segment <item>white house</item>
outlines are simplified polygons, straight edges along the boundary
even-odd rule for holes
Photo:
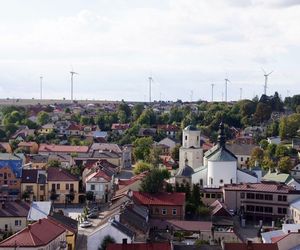
[[[119,222],[119,215],[118,215],[113,219],[111,219],[106,223],[98,228],[90,234],[87,237],[87,249],[90,250],[98,250],[104,238],[108,235],[112,237],[113,237],[117,244],[118,243],[123,243],[125,240],[129,244],[133,242],[134,240],[134,232],[132,231],[124,225]]]
[[[299,199],[295,201],[290,204],[290,216],[292,220],[293,218],[294,223],[299,224],[300,224],[300,199]]]

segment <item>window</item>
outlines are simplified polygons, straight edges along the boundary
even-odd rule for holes
[[[205,197],[207,198],[210,198],[210,194],[208,193],[207,192]]]
[[[66,190],[69,190],[69,184],[66,184]]]
[[[155,208],[155,214],[158,214],[159,213],[159,209],[157,208]]]
[[[211,196],[211,198],[216,198],[216,194],[214,193],[212,193]]]
[[[254,211],[254,206],[252,205],[247,205],[246,208],[246,210],[251,212]]]
[[[273,208],[271,207],[264,207],[264,212],[267,213],[273,213]]]
[[[15,226],[21,226],[21,220],[15,220]]]
[[[283,195],[278,195],[278,201],[287,201],[287,196]]]
[[[187,140],[187,136],[185,136],[185,140]]]
[[[7,173],[4,173],[4,179],[7,179]]]
[[[41,185],[40,188],[41,191],[44,191],[45,190],[45,186],[43,185]]]
[[[217,195],[217,198],[221,198],[222,196],[219,192]]]
[[[213,185],[213,178],[210,177],[210,184]]]
[[[164,208],[162,210],[162,215],[166,215],[167,214],[167,210],[168,209]]]
[[[26,188],[27,193],[28,192],[32,192],[33,190],[33,186],[31,185],[27,185]]]
[[[265,196],[265,200],[273,200],[273,195],[270,195],[266,194]]]
[[[258,212],[263,212],[264,210],[262,206],[256,206],[255,211]]]
[[[223,183],[223,179],[220,179],[220,183],[222,184]]]
[[[243,162],[243,157],[241,157],[241,162]]]
[[[178,209],[174,208],[172,210],[172,215],[177,215],[177,210]]]
[[[243,199],[245,198],[245,193],[241,192],[243,193],[240,193],[240,198]]]
[[[74,184],[70,184],[70,190],[74,190]]]
[[[287,213],[287,209],[286,208],[282,208],[278,207],[278,214],[286,214]]]
[[[254,193],[247,193],[247,199],[254,199],[255,197]]]
[[[52,190],[55,190],[55,186],[57,185],[53,184],[52,185]]]
[[[95,190],[95,185],[93,183],[91,186],[91,190]]]
[[[256,199],[263,200],[264,199],[264,195],[262,194],[257,193],[256,195]]]
[[[57,190],[60,190],[60,184],[58,182],[57,186]]]
[[[203,179],[200,179],[200,186],[203,186]]]

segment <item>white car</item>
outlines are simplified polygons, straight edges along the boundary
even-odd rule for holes
[[[92,223],[88,221],[83,221],[80,225],[81,228],[85,228],[93,226],[92,225]]]

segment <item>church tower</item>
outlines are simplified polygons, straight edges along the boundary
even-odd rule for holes
[[[179,151],[179,168],[183,168],[186,164],[194,169],[199,167],[203,165],[203,150],[200,145],[200,131],[194,127],[190,125],[185,128],[184,127],[182,138],[182,146]]]

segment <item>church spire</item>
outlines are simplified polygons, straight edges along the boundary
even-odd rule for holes
[[[219,126],[218,143],[220,147],[225,147],[226,142],[226,138],[225,134],[224,125],[222,121]]]

